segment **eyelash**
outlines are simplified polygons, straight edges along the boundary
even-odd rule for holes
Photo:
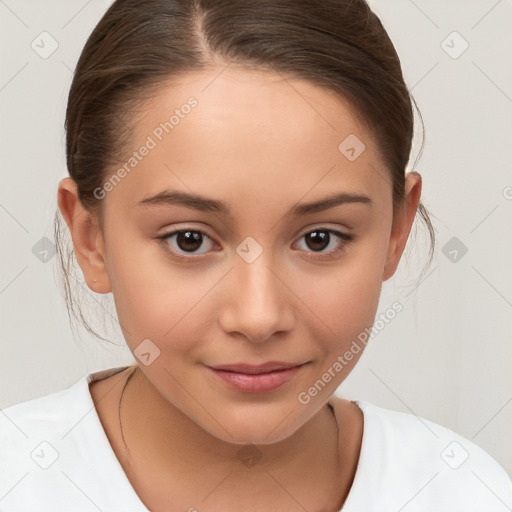
[[[337,248],[325,253],[310,251],[308,251],[314,254],[318,254],[324,256],[320,258],[308,256],[309,258],[316,259],[329,259],[333,258],[342,252],[346,250],[346,246],[354,241],[354,235],[350,235],[331,228],[326,228],[318,227],[303,233],[299,238],[300,239],[309,234],[320,231],[327,232],[336,236],[341,240],[340,244]],[[187,232],[199,233],[213,241],[213,239],[205,232],[199,229],[184,228],[172,231],[156,238],[163,247],[165,251],[171,254],[175,257],[179,259],[190,261],[200,256],[194,256],[192,252],[190,256],[184,256],[169,249],[169,245],[166,240],[176,234]]]

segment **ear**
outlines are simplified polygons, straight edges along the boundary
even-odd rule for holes
[[[106,265],[103,236],[97,218],[84,208],[78,197],[76,182],[69,176],[60,181],[58,189],[58,205],[61,213],[65,220],[70,232],[74,247],[76,257],[84,276],[86,282],[90,289],[97,293],[107,293],[112,291]]]
[[[421,175],[416,172],[408,172],[405,178],[405,197],[401,206],[394,212],[393,223],[389,241],[387,257],[383,272],[383,282],[393,276],[397,268],[408,238],[415,217],[421,194],[422,184]]]

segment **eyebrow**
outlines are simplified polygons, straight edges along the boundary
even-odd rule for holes
[[[231,216],[231,207],[220,201],[195,194],[191,194],[184,192],[165,190],[153,196],[141,200],[136,203],[136,206],[146,206],[175,205],[182,206],[199,211],[217,213],[227,216]],[[367,196],[361,194],[347,193],[336,193],[312,202],[296,204],[288,211],[286,215],[291,216],[301,216],[326,210],[336,206],[348,203],[359,203],[371,205],[371,199]]]

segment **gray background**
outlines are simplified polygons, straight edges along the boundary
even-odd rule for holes
[[[426,127],[426,147],[415,169],[422,174],[424,182],[423,200],[435,216],[439,244],[432,265],[417,288],[413,287],[428,253],[423,228],[419,228],[416,242],[409,243],[397,274],[384,285],[378,315],[399,300],[405,309],[372,340],[358,366],[337,391],[345,397],[370,401],[382,407],[415,414],[452,429],[483,447],[512,474],[512,343],[512,270],[511,210],[512,206],[511,146],[512,136],[511,1],[501,0],[374,0],[370,3],[380,16],[402,60],[406,80],[421,109]],[[85,41],[111,1],[0,0],[0,56],[1,160],[0,219],[2,234],[0,289],[2,336],[0,344],[0,408],[66,388],[87,373],[135,361],[115,328],[112,296],[101,296],[82,288],[87,313],[101,332],[104,321],[119,347],[113,347],[80,330],[81,337],[74,337],[58,286],[58,258],[52,255],[53,225],[58,181],[66,175],[63,120],[72,71]],[[53,54],[44,59],[30,46],[46,30],[59,45]],[[42,248],[50,249],[45,259],[41,250],[43,236],[50,240]],[[418,150],[417,138],[410,169]]]

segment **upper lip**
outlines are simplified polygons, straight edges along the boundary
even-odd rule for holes
[[[258,365],[242,363],[219,365],[206,365],[213,369],[229,371],[238,373],[253,374],[267,373],[269,372],[288,369],[299,366],[306,363],[292,363],[276,361],[271,361]]]

